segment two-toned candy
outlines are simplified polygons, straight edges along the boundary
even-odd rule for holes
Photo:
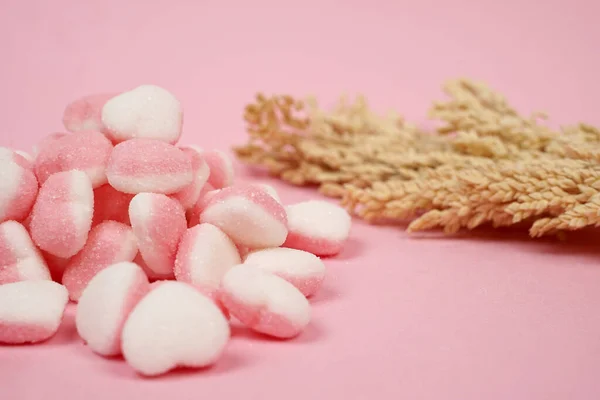
[[[55,173],[49,177],[40,189],[31,214],[30,230],[33,241],[39,248],[53,255],[64,258],[70,258],[80,251],[86,243],[91,226],[93,211],[93,191],[91,181],[85,172],[76,170]]]
[[[0,285],[0,343],[15,344],[36,343],[49,339],[58,331],[68,300],[68,293],[64,286],[49,280],[24,281]]]
[[[115,263],[133,260],[138,252],[137,242],[131,227],[115,221],[105,221],[93,228],[84,247],[69,261],[63,274],[62,281],[69,291],[70,300],[78,301],[83,291],[95,275],[107,267]]]
[[[262,189],[252,186],[233,186],[224,188],[210,197],[200,216],[200,222],[213,224],[226,233],[236,244],[252,248],[278,247],[284,243],[288,234],[286,213],[282,205]]]

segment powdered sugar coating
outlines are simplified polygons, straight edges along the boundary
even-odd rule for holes
[[[106,172],[109,183],[116,189],[125,193],[135,194],[143,192],[150,192],[166,194],[170,194],[180,191],[193,182],[194,174],[190,157],[176,147],[158,140],[144,139],[132,139],[115,146],[109,158]]]
[[[154,85],[143,85],[131,90],[120,94],[107,101],[102,110],[101,117],[102,123],[106,128],[106,134],[115,144],[120,142],[135,138],[156,139],[173,145],[177,142],[181,134],[183,119],[183,110],[178,100],[169,91]]]
[[[218,150],[209,150],[207,151],[202,151],[202,155],[210,169],[210,174],[208,181],[215,189],[219,189],[233,185],[234,179],[234,171],[232,162],[229,156],[223,152]]]
[[[244,260],[244,264],[249,264],[277,275],[294,285],[297,288],[307,297],[313,295],[320,287],[325,277],[326,270],[323,261],[313,254],[305,251],[294,249],[281,247],[258,250],[249,253]]]
[[[10,220],[23,221],[29,214],[36,199],[38,192],[38,183],[36,177],[30,169],[19,164],[11,158],[0,159],[0,222]]]
[[[78,98],[67,105],[63,113],[63,124],[66,129],[71,132],[77,132],[90,130],[101,131],[106,130],[102,122],[101,117],[102,109],[107,101],[119,94],[117,93],[98,93]]]
[[[136,239],[133,233],[132,228],[124,224],[113,221],[105,221],[96,226],[90,233],[87,242],[81,251],[70,260],[63,274],[62,281],[69,291],[69,296],[71,300],[78,301],[83,291],[87,285],[96,274],[114,263],[126,261],[133,261],[138,251]]]
[[[0,224],[0,285],[3,284],[27,280],[50,280],[51,276],[48,268],[38,249],[36,248],[24,226],[15,221],[7,221]]]
[[[212,289],[218,288],[222,278],[229,268],[241,263],[240,256],[235,245],[223,231],[213,225],[205,223],[197,225],[188,229],[181,239],[176,257],[174,273],[177,280]]]
[[[284,242],[287,235],[287,220],[285,211],[282,205],[261,189],[251,186],[233,186],[222,189],[211,197],[200,216],[200,222],[210,223],[218,227],[226,233],[236,244],[252,248],[278,247]]]
[[[312,200],[286,206],[286,210],[288,221],[289,234],[283,246],[307,251],[320,256],[333,255],[338,254],[349,235],[351,226],[351,218],[347,211],[340,207],[329,202],[318,200]]]
[[[121,262],[108,266],[93,277],[83,292],[78,303],[76,317],[76,327],[80,336],[93,351],[99,354],[109,356],[121,354],[121,333],[126,319],[137,303],[150,289],[150,285],[145,274],[139,266],[130,262]]]
[[[309,324],[311,313],[310,306],[305,296],[295,287],[284,279],[250,264],[241,264],[230,269],[225,275],[222,281],[221,300],[230,313],[251,329],[272,336],[280,338],[290,338],[299,334]]]
[[[190,158],[194,177],[192,183],[191,183],[183,189],[170,196],[179,201],[186,210],[193,208],[197,202],[204,187],[207,182],[210,172],[208,165],[198,151],[189,147],[182,147],[181,150],[183,152]]]
[[[126,361],[139,373],[150,376],[162,374],[179,366],[195,368],[207,366],[217,361],[229,340],[230,332],[228,322],[214,302],[191,286],[181,282],[167,281],[155,286],[135,307],[126,321],[122,334],[122,350]]]
[[[43,184],[49,176],[55,173],[64,171],[75,170],[84,171],[88,176],[94,188],[98,187],[107,183],[106,172],[106,167],[108,159],[113,147],[110,141],[101,133],[97,131],[83,131],[76,134],[71,134],[62,136],[50,141],[40,149],[35,161],[35,172],[40,184]]]
[[[47,280],[40,280],[36,281],[24,281],[0,285],[0,343],[17,344],[41,342],[53,336],[59,328],[68,299],[67,289],[60,284]]]
[[[177,248],[181,239],[187,228],[187,223],[184,210],[177,201],[165,195],[150,193],[140,193],[133,198],[129,207],[129,214],[134,233],[137,239],[140,253],[146,265],[152,272],[155,277],[167,278],[172,276]]]
[[[74,170],[52,174],[41,187],[31,215],[30,232],[34,242],[39,248],[59,257],[66,258],[71,257],[81,250],[86,243],[91,224],[93,212],[93,191],[91,183],[88,177],[84,172]]]

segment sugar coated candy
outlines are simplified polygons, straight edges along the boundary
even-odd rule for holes
[[[125,322],[131,311],[139,301],[150,289],[150,285],[145,274],[139,266],[130,262],[120,262],[109,266],[95,275],[83,291],[78,303],[76,317],[76,327],[80,336],[93,351],[99,354],[107,356],[113,356],[121,353],[121,333]]]
[[[38,194],[38,182],[33,172],[26,162],[12,154],[8,155],[4,157],[0,157],[0,222],[10,220],[23,221],[29,214]]]
[[[130,226],[114,221],[105,221],[93,228],[90,233],[87,241],[82,250],[69,261],[63,274],[62,281],[69,291],[70,300],[78,301],[85,287],[96,274],[114,263],[126,261],[133,261],[138,252],[137,241]]]
[[[241,264],[230,269],[225,275],[222,281],[221,298],[222,303],[232,315],[253,330],[271,336],[281,338],[291,338],[298,335],[310,322],[311,313],[310,306],[306,298],[295,286],[276,275],[249,264]]]
[[[68,294],[65,287],[55,282],[48,280],[40,280],[34,281],[30,280],[0,285],[0,343],[14,344],[37,343],[50,338],[56,333],[61,323],[68,300]]]
[[[327,256],[334,255],[340,252],[349,235],[351,224],[351,218],[347,211],[340,207],[327,201],[312,200],[286,206],[289,233],[283,246],[307,251],[320,256]]]
[[[154,286],[151,291],[140,300],[126,320],[122,334],[122,350],[125,360],[140,374],[151,376],[159,375],[177,367],[199,368],[213,364],[219,359],[230,337],[230,330],[228,322],[215,303],[196,289],[185,283],[173,281],[166,281]]]
[[[219,189],[230,186],[234,183],[234,171],[232,162],[228,155],[218,150],[208,150],[201,153],[210,170],[210,174],[208,181],[215,189]]]
[[[194,181],[194,173],[190,157],[177,147],[160,141],[148,139],[132,139],[115,146],[109,158],[106,172],[109,184],[122,193],[136,194],[143,192],[149,192],[167,194],[172,194],[184,189]]]
[[[101,133],[97,131],[84,131],[76,134],[71,134],[65,135],[50,141],[44,146],[40,150],[35,160],[35,172],[40,184],[43,184],[50,175],[59,172],[73,170],[79,170],[85,172],[88,176],[94,188],[101,186],[107,183],[106,171],[107,163],[113,147],[110,141]]]
[[[101,131],[105,130],[101,117],[102,110],[107,101],[119,94],[117,93],[99,93],[82,97],[75,100],[68,104],[65,109],[63,115],[63,124],[68,131],[73,132],[77,132],[90,130]]]
[[[206,185],[210,172],[208,165],[203,159],[199,152],[198,152],[192,148],[186,147],[182,147],[181,150],[190,157],[193,173],[193,181],[187,186],[178,192],[177,192],[170,196],[179,201],[186,210],[193,208],[198,201],[203,189]]]
[[[183,236],[178,248],[174,271],[176,279],[199,286],[205,286],[209,288],[218,288],[222,277],[228,269],[241,263],[240,255],[235,245],[227,235],[217,227],[207,223],[203,223],[188,229]]]
[[[129,214],[134,233],[137,239],[140,253],[153,278],[159,277],[164,278],[172,277],[177,249],[180,241],[187,228],[187,223],[183,207],[175,200],[165,195],[152,193],[140,193],[133,198],[129,206]]]
[[[200,216],[200,223],[210,223],[220,228],[237,244],[252,248],[277,247],[284,243],[287,235],[287,218],[283,206],[263,190],[252,186],[232,186],[222,189],[210,197]]]
[[[51,280],[50,272],[42,255],[36,247],[31,239],[29,234],[23,225],[15,221],[7,221],[0,224],[0,285],[3,284],[27,280]]]
[[[115,144],[134,138],[154,139],[173,144],[177,142],[181,134],[183,119],[183,110],[179,101],[169,91],[154,85],[143,85],[113,97],[104,104],[101,114],[101,120],[107,135]]]
[[[252,265],[275,274],[291,283],[297,288],[306,296],[310,296],[316,293],[320,287],[325,277],[326,270],[323,261],[318,257],[311,253],[305,251],[294,249],[281,247],[279,248],[271,248],[254,251],[248,254],[245,259],[244,263]]]
[[[74,170],[52,174],[41,187],[32,211],[30,226],[30,230],[33,241],[41,249],[58,257],[67,258],[71,257],[80,251],[86,243],[91,226],[93,211],[93,191],[90,179],[85,172]]]

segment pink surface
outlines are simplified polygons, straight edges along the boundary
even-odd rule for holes
[[[142,2],[56,0],[52,1],[3,1],[0,14],[2,136],[0,145],[28,149],[44,134],[61,130],[62,111],[68,102],[89,93],[123,90],[144,83],[156,83],[174,92],[185,106],[184,143],[223,149],[245,140],[240,112],[256,91],[315,94],[328,103],[343,91],[367,93],[377,108],[396,107],[412,120],[421,121],[431,100],[440,96],[439,86],[444,79],[459,76],[480,77],[504,92],[521,110],[544,109],[559,123],[582,121],[599,124],[597,96],[600,91],[598,44],[600,3],[586,0],[553,0],[543,3],[510,1],[407,1],[307,0],[303,2],[153,0]],[[524,240],[524,235],[482,233],[476,238],[410,237],[398,229],[369,227],[357,222],[350,243],[339,257],[327,261],[329,276],[314,302],[314,322],[304,334],[291,342],[269,341],[237,328],[224,358],[215,367],[196,373],[180,372],[152,380],[138,378],[123,361],[96,357],[76,336],[71,312],[56,338],[38,346],[0,347],[0,398],[37,400],[50,393],[56,399],[181,399],[364,399],[371,395],[378,399],[596,399],[600,397],[600,238],[577,235],[568,243]],[[285,203],[313,198],[315,192],[274,183]]]

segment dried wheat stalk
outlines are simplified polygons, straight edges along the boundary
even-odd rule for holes
[[[323,194],[338,198],[349,211],[369,221],[391,220],[410,221],[409,232],[442,227],[449,234],[464,228],[472,229],[486,223],[497,227],[527,222],[533,237],[591,226],[600,225],[600,129],[582,124],[555,131],[543,125],[544,115],[539,113],[526,117],[517,113],[502,96],[480,83],[462,79],[448,82],[444,87],[449,100],[433,103],[429,117],[444,124],[435,132],[421,131],[396,114],[381,116],[371,111],[362,96],[351,103],[344,97],[332,111],[321,110],[314,99],[300,101],[289,96],[257,96],[256,102],[246,107],[244,117],[248,125],[249,143],[235,149],[237,157],[245,163],[264,167],[273,175],[296,185],[318,185]]]

